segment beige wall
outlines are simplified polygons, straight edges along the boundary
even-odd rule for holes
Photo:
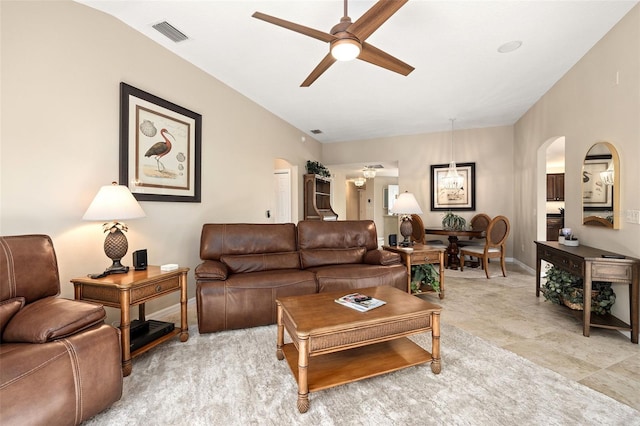
[[[572,228],[584,244],[640,258],[640,225],[624,222],[625,212],[630,209],[640,210],[640,67],[640,4],[636,6],[515,124],[515,188],[522,188],[516,196],[516,212],[517,225],[515,232],[516,257],[529,265],[535,265],[535,246],[530,242],[538,238],[535,225],[543,219],[540,200],[545,191],[543,177],[540,173],[544,156],[540,154],[549,142],[560,136],[565,136],[565,225]],[[621,228],[617,230],[583,226],[581,203],[581,170],[584,157],[591,146],[600,141],[610,141],[616,148],[620,157],[621,193],[620,208]],[[614,286],[618,298],[612,313],[629,322],[628,292],[624,286]]]
[[[121,81],[202,114],[202,203],[141,202],[148,217],[130,221],[128,235],[130,252],[125,259],[130,266],[131,251],[147,247],[151,264],[175,263],[192,268],[189,277],[189,298],[194,295],[193,269],[199,262],[199,240],[201,227],[204,222],[267,222],[266,209],[274,210],[273,172],[275,159],[286,160],[304,174],[306,160],[320,159],[320,144],[308,136],[301,142],[302,133],[259,106],[114,18],[80,4],[67,1],[45,2],[0,2],[2,55],[1,82],[0,234],[45,233],[52,237],[58,254],[63,296],[73,297],[70,278],[101,271],[110,263],[102,249],[104,237],[99,223],[83,222],[81,218],[100,186],[119,178],[119,85]],[[167,297],[165,302],[151,303],[148,312],[177,301]],[[301,176],[293,176],[301,188]]]
[[[334,164],[367,163],[384,159],[388,161],[398,161],[399,171],[398,183],[401,192],[408,191],[414,194],[424,213],[422,216],[425,226],[440,226],[444,212],[430,210],[430,164],[447,164],[451,159],[451,131],[446,132],[326,144],[322,145],[322,157],[325,164]],[[457,212],[468,220],[477,212],[484,212],[493,217],[500,214],[507,216],[510,220],[514,221],[513,150],[513,126],[463,130],[454,131],[454,152],[456,163],[476,162],[476,210]],[[508,243],[508,256],[512,257],[512,236]],[[464,122],[464,117],[459,117],[458,122]],[[443,123],[449,120],[443,117]]]

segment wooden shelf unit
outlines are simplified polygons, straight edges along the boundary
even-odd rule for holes
[[[337,220],[338,216],[331,206],[331,179],[321,176],[313,174],[304,174],[304,220]]]

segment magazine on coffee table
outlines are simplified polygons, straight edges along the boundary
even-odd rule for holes
[[[360,293],[351,293],[337,299],[335,299],[335,302],[359,311],[361,312],[365,312],[383,305],[387,303],[381,300],[370,297]]]

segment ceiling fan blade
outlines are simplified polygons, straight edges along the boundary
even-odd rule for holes
[[[302,34],[325,42],[330,42],[336,39],[336,37],[330,34],[294,23],[278,18],[258,12],[256,12],[251,16],[253,17],[270,23]]]
[[[355,22],[348,27],[347,31],[357,37],[362,43],[409,0],[380,0],[366,12]]]
[[[367,43],[362,43],[362,50],[358,58],[359,59],[381,67],[405,76],[412,72],[415,68],[381,50]]]
[[[301,85],[301,87],[308,87],[321,75],[337,60],[329,52],[305,80]]]

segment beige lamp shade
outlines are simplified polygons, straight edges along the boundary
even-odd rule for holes
[[[391,213],[402,215],[421,214],[423,213],[415,197],[412,193],[405,192],[400,194],[394,204],[392,210],[391,208]]]
[[[106,220],[111,220],[115,221],[145,217],[146,215],[136,199],[126,186],[118,185],[114,182],[110,185],[102,186],[85,213],[82,218],[84,220],[95,220],[99,221]]]

